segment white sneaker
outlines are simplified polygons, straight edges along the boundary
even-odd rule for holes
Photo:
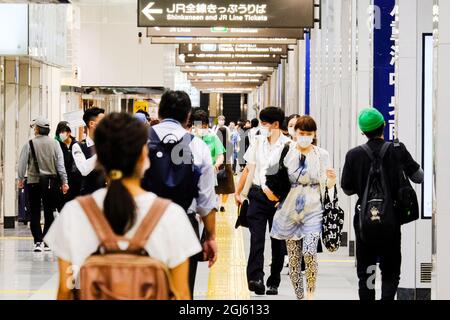
[[[33,252],[41,252],[43,251],[42,247],[42,243],[38,242],[39,243],[35,243],[34,246]]]
[[[48,245],[44,243],[44,250],[45,252],[49,252],[52,250],[47,246]]]

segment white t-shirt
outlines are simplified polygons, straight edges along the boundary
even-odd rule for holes
[[[56,256],[70,263],[76,267],[81,267],[86,259],[98,250],[99,240],[87,217],[78,201],[74,200],[66,204],[61,213],[55,220],[44,239],[45,243],[53,250]],[[151,257],[164,263],[170,268],[174,268],[202,250],[201,246],[184,210],[176,204],[172,203],[167,209],[152,233],[145,247]],[[135,197],[137,217],[135,225],[124,235],[128,239],[132,238],[141,222],[148,212],[156,197],[154,193],[146,193]],[[103,202],[106,195],[106,189],[101,189],[92,194],[99,208],[103,209]]]

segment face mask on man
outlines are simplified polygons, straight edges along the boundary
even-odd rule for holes
[[[297,139],[297,143],[301,148],[305,149],[311,146],[314,139],[314,137],[312,136],[298,136]]]
[[[195,135],[199,137],[202,137],[206,135],[207,130],[202,128],[196,128],[195,131]]]
[[[267,138],[270,137],[271,133],[270,129],[268,128],[270,127],[266,127],[264,126],[260,128],[260,133],[262,136]]]

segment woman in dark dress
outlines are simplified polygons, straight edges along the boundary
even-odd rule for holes
[[[225,159],[225,164],[218,169],[223,172],[221,174],[219,171],[218,178],[218,186],[216,186],[216,194],[221,195],[220,211],[222,212],[226,211],[224,207],[228,199],[229,194],[233,194],[235,191],[234,177],[232,165],[233,161],[233,147],[226,127],[222,127],[218,129],[217,134],[222,143],[226,150],[224,155]]]

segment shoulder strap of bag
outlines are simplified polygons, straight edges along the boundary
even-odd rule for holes
[[[290,142],[286,142],[284,146],[280,157],[280,161],[279,163],[280,167],[284,167],[284,160],[288,152],[289,152]]]
[[[141,223],[133,238],[131,239],[130,244],[129,251],[136,251],[144,248],[148,240],[156,226],[164,214],[167,208],[171,203],[171,201],[164,199],[160,198],[156,198],[154,202],[149,211]]]
[[[366,153],[369,157],[372,162],[375,158],[374,154],[372,150],[367,144],[363,144],[362,146],[361,144],[361,147]]]
[[[33,159],[34,164],[38,174],[40,174],[40,170],[37,158],[35,151],[34,145],[32,140],[30,140],[29,143],[30,148],[32,157]]]
[[[372,150],[368,145],[369,144],[365,144],[361,146],[364,151],[365,151],[372,161],[375,159],[375,156],[373,151]],[[380,151],[379,156],[380,160],[382,160],[391,144],[392,143],[386,142],[385,142],[382,147]]]
[[[90,196],[84,196],[77,199],[83,209],[99,239],[101,244],[106,250],[111,251],[118,251],[119,247],[117,242],[118,238],[115,234],[112,229],[101,210],[97,205],[93,197],[89,195]]]

